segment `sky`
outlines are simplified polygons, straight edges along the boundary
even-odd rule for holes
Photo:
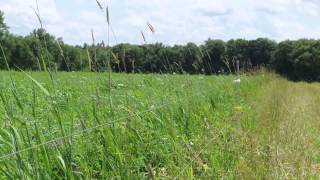
[[[200,44],[209,38],[226,40],[239,38],[250,39],[254,39],[260,37],[265,37],[279,41],[288,39],[311,38],[320,38],[320,0],[203,0],[99,0],[104,8],[108,3],[111,27],[114,33],[110,32],[110,44],[125,43],[129,43],[140,44],[144,43],[140,32],[143,31],[145,35],[147,43],[162,42],[169,45],[178,44],[184,44],[188,42],[192,42]],[[107,41],[108,35],[105,12],[101,11],[97,5],[96,0],[38,0],[40,14],[44,27],[52,34],[57,37],[62,37],[65,43],[76,45],[80,45],[84,43],[92,43],[91,32],[91,28],[93,30],[96,42]],[[6,24],[10,27],[10,32],[19,35],[27,35],[34,29],[40,27],[32,8],[36,8],[36,0],[0,0],[0,10],[4,12]],[[155,34],[151,34],[146,23],[150,22],[156,30]]]

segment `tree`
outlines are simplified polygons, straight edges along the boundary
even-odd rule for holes
[[[14,68],[27,69],[31,70],[35,70],[37,67],[36,63],[36,59],[30,48],[27,43],[27,41],[25,41],[23,37],[19,37],[15,38],[15,44],[13,48],[12,49],[12,55],[11,60],[9,65]]]
[[[268,65],[270,64],[272,56],[272,52],[276,49],[276,42],[265,38],[257,38],[259,39],[249,41],[248,57],[251,62],[253,66]]]
[[[189,43],[185,46],[181,47],[182,51],[182,58],[184,61],[182,65],[182,66],[184,70],[185,71],[189,73],[196,73],[199,69],[199,67],[197,67],[197,63],[200,58],[200,50],[198,46],[196,44],[192,43]]]
[[[194,73],[217,74],[227,72],[234,73],[236,68],[236,60],[239,60],[242,70],[251,70],[251,68],[269,65],[277,72],[293,80],[320,81],[320,40],[307,39],[303,39],[295,41],[284,41],[277,44],[276,42],[265,38],[259,38],[255,40],[233,39],[226,42],[219,40],[208,39],[203,45],[198,46],[193,43],[182,45],[167,46],[161,43],[139,45],[129,44],[121,44],[111,47],[111,53],[108,52],[103,42],[96,45],[89,45],[85,43],[81,46],[74,46],[65,44],[61,38],[57,38],[41,28],[33,30],[29,35],[23,37],[15,35],[9,33],[8,28],[4,21],[4,15],[0,10],[0,42],[9,65],[12,68],[18,67],[22,69],[39,70],[43,70],[43,68],[56,68],[61,71],[78,70],[84,70],[88,65],[88,54],[92,61],[91,66],[94,71],[104,71],[109,68],[108,61],[110,57],[112,70],[116,72],[124,72],[129,73],[133,72],[152,73],[185,73],[196,74]],[[0,58],[0,69],[6,69],[7,67],[1,51]]]
[[[205,42],[205,43],[201,48],[203,56],[203,66],[206,74],[209,74],[222,72],[226,70],[227,68],[225,65],[224,61],[223,59],[226,52],[226,49],[225,42],[221,40],[212,40],[210,39]]]
[[[284,41],[279,43],[276,49],[273,54],[272,61],[271,63],[273,68],[279,73],[283,75],[291,76],[293,72],[293,65],[292,60],[291,53],[294,47],[294,43],[295,42],[287,40],[289,41]]]
[[[248,55],[249,49],[249,43],[247,40],[241,39],[232,40],[234,39],[230,40],[229,40],[226,45],[227,46],[226,59],[225,59],[229,65],[233,70],[234,73],[236,70],[236,61],[238,60],[240,63],[241,67],[248,69],[249,67],[249,53]]]
[[[290,78],[294,80],[320,81],[320,71],[319,73],[320,65],[320,42],[316,40],[312,40],[302,39],[297,41],[296,41],[295,45],[290,54],[290,57],[291,55],[290,61],[293,67],[293,70],[291,75]]]
[[[5,23],[4,13],[0,10],[0,40],[4,38],[4,36],[8,34],[8,27]]]

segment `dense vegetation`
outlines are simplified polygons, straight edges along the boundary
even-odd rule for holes
[[[279,43],[263,38],[252,40],[236,39],[227,42],[209,39],[202,46],[191,43],[185,45],[166,46],[160,43],[139,45],[121,44],[110,47],[102,42],[97,44],[78,46],[66,45],[61,38],[54,37],[40,27],[24,37],[11,34],[0,12],[0,68],[9,70],[0,72],[0,179],[297,179],[315,179],[320,175],[319,161],[320,163],[319,117],[320,87],[318,83],[293,83],[267,72],[245,72],[262,66],[272,69],[294,80],[320,80],[319,70],[320,41],[313,40],[284,41]],[[242,73],[237,77],[232,75],[236,68],[236,62],[240,62]],[[112,71],[125,73],[103,73],[111,67]],[[203,74],[225,74],[220,76],[207,76]],[[95,71],[93,72],[57,72],[62,71]],[[189,73],[182,75],[170,75],[169,73]],[[241,75],[241,81],[233,81]],[[35,70],[29,72],[22,70]]]
[[[151,178],[150,168],[154,176],[164,179],[177,177],[179,179],[237,177],[242,154],[241,136],[240,131],[248,131],[255,127],[254,114],[250,107],[249,101],[269,83],[271,77],[259,75],[242,77],[243,86],[232,85],[233,76],[144,75],[134,74],[112,74],[113,79],[111,89],[105,85],[108,80],[106,73],[75,72],[71,73],[56,73],[34,72],[30,74],[35,80],[30,79],[24,72],[0,72],[0,112],[1,116],[0,143],[0,178],[19,179],[58,179],[62,178],[73,179],[141,179]]]
[[[174,72],[179,73],[186,72],[192,74],[198,73],[215,74],[226,72],[230,73],[235,71],[236,61],[240,60],[240,67],[243,71],[262,66],[266,66],[287,77],[294,80],[320,81],[320,41],[314,40],[303,39],[295,41],[284,41],[279,43],[265,38],[259,38],[255,40],[246,40],[242,39],[230,40],[226,42],[219,40],[208,39],[204,44],[198,46],[192,42],[185,45],[166,46],[160,43],[152,44],[135,45],[129,44],[119,44],[109,48],[103,42],[89,45],[85,44],[81,46],[72,46],[65,44],[61,38],[57,38],[51,35],[41,28],[35,30],[25,37],[18,36],[10,34],[7,27],[4,22],[4,16],[0,13],[0,42],[7,59],[9,67],[33,70],[44,70],[47,68],[55,69],[61,71],[103,71],[108,69],[110,63],[113,71],[119,72],[170,73]],[[3,54],[0,57],[0,69],[7,69]]]
[[[0,179],[7,179],[214,179],[281,179],[288,178],[315,179],[319,176],[320,142],[319,138],[320,116],[318,109],[320,88],[319,84],[293,83],[266,73],[261,73],[253,76],[241,75],[241,84],[232,84],[233,76],[173,75],[112,74],[112,87],[107,87],[108,73],[75,72],[71,73],[54,72],[50,73],[40,72],[28,72],[33,79],[23,72],[0,72],[0,146]]]

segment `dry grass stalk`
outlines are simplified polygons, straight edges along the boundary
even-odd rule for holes
[[[123,49],[122,57],[122,61],[125,72],[127,72],[126,64],[125,59],[126,55],[126,51],[124,47]]]
[[[55,40],[56,43],[58,47],[60,54],[62,57],[66,65],[68,70],[70,71],[70,68],[64,55],[64,52],[61,46],[59,41],[57,40]]]
[[[39,23],[40,23],[41,29],[43,29],[43,25],[40,14],[38,0],[36,0],[36,9],[37,7],[36,11],[34,8],[32,8],[37,18]]]
[[[43,71],[42,70],[39,58],[37,56],[36,59],[39,71]]]
[[[141,33],[144,43],[146,43],[146,38],[142,30]]]
[[[88,48],[86,49],[88,61],[89,72],[90,71],[92,70],[91,63],[92,62]]]
[[[115,56],[114,52],[111,51],[111,54],[116,61],[118,61],[118,59],[116,55]]]
[[[41,29],[43,29],[43,26],[42,21],[38,12],[34,9],[33,10],[36,16],[39,23],[40,23]]]
[[[229,71],[229,73],[232,73],[230,66],[229,60],[227,56],[225,58],[224,56],[223,62],[227,67]]]
[[[1,42],[0,45],[1,52],[4,58],[6,66],[7,66],[7,70],[10,71],[10,69],[6,56],[3,48]]]
[[[152,166],[149,162],[147,168],[148,172],[148,176],[151,180],[155,180],[155,177]]]
[[[43,30],[45,33],[45,30],[43,26],[42,19],[41,19],[39,7],[38,0],[36,0],[36,9],[35,9],[31,7],[33,10],[37,18],[40,25],[42,31]],[[47,52],[48,50],[46,38],[46,37],[44,34],[42,38],[41,38],[38,33],[36,36],[37,36],[39,40],[44,42],[44,47],[46,51],[45,52],[46,58],[49,59],[49,56]],[[41,53],[40,54],[43,65],[43,68],[46,73],[47,71],[47,69],[45,61]],[[40,44],[39,48],[41,52],[42,50],[42,46]]]
[[[93,44],[94,54],[94,63],[97,63],[97,49],[95,45],[95,38],[93,29],[91,29],[91,35]]]
[[[107,5],[106,10],[106,16],[108,25],[110,25],[110,20],[109,11],[109,7]]]
[[[98,0],[96,0],[96,2],[100,10],[103,12],[103,8],[101,4]]]
[[[62,48],[58,40],[55,40],[55,41],[57,45],[61,56],[64,57],[64,53]]]
[[[136,61],[132,60],[132,72],[134,75],[135,71],[135,62]]]
[[[111,51],[111,53],[117,65],[119,72],[121,72],[120,63],[120,61],[116,54],[113,54],[115,53]]]
[[[93,29],[91,29],[91,34],[93,45],[95,45],[95,38]]]
[[[153,34],[156,32],[154,27],[148,22],[147,21],[147,25],[150,30]]]

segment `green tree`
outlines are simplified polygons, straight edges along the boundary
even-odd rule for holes
[[[226,46],[224,41],[220,40],[214,40],[208,39],[202,47],[203,61],[203,66],[206,74],[219,73],[220,73],[224,72],[227,68],[225,65],[224,60],[224,56],[226,52]]]
[[[237,59],[239,61],[242,68],[248,69],[249,67],[249,53],[248,55],[249,49],[249,43],[247,40],[241,39],[232,40],[234,39],[230,40],[229,40],[226,45],[227,46],[226,59],[225,59],[234,72],[236,71],[236,63]]]
[[[257,38],[259,39],[249,41],[248,57],[251,62],[253,66],[268,65],[271,63],[272,54],[273,52],[276,48],[276,42],[265,38]]]
[[[8,35],[8,27],[5,22],[4,14],[0,9],[0,40],[4,38],[4,36]]]
[[[319,40],[312,40],[302,39],[295,42],[295,45],[291,53],[291,62],[293,67],[293,71],[291,76],[289,77],[295,80],[320,81],[320,71],[319,73],[320,65],[320,44]]]
[[[200,69],[197,67],[197,63],[200,58],[200,50],[198,46],[196,44],[192,43],[189,43],[185,46],[181,47],[182,51],[182,58],[184,61],[182,65],[183,68],[185,72],[191,73],[195,73]]]
[[[14,45],[11,50],[12,50],[12,55],[11,60],[9,65],[12,67],[17,69],[18,68],[23,69],[34,70],[37,68],[36,59],[32,51],[28,45],[26,40],[22,37],[17,37],[16,36]]]
[[[292,41],[287,40],[287,41],[280,42],[277,47],[273,54],[272,61],[272,67],[279,73],[283,75],[290,76],[292,75],[293,71],[293,64],[292,60],[291,53],[294,47],[294,42]]]

